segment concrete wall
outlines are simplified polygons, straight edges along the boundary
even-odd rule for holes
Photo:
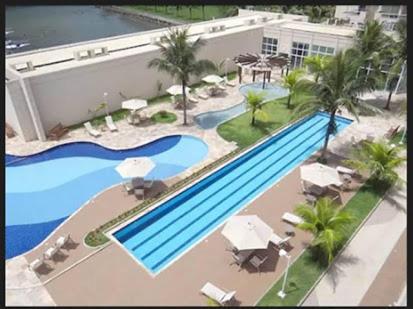
[[[23,137],[25,141],[33,140],[37,138],[37,136],[30,112],[28,108],[26,100],[19,80],[12,80],[5,83],[5,90],[6,96],[5,105],[6,119],[7,123],[11,125],[18,135]]]
[[[59,122],[67,126],[85,121],[93,117],[87,111],[94,108],[103,101],[103,93],[107,91],[109,111],[120,110],[123,99],[118,93],[121,92],[128,97],[134,97],[149,98],[157,95],[156,85],[158,80],[163,83],[163,91],[176,82],[168,75],[159,72],[155,69],[148,69],[147,65],[150,60],[159,56],[158,48],[154,46],[147,46],[142,53],[119,57],[106,57],[101,60],[95,59],[84,65],[50,73],[25,78],[30,84],[31,91],[38,108],[41,120],[45,130],[49,130]],[[228,57],[232,58],[241,53],[250,52],[260,52],[264,28],[258,26],[239,32],[235,32],[230,30],[226,33],[203,35],[208,43],[200,50],[198,58],[211,60],[217,63]],[[228,67],[229,71],[237,69],[232,62]],[[199,81],[203,76],[194,77],[192,82]]]

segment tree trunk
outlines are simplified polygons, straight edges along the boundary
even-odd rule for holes
[[[389,96],[388,97],[386,107],[385,105],[384,109],[389,110],[390,110],[390,107],[391,99],[393,91],[390,90],[389,92]]]
[[[330,117],[330,119],[328,124],[326,133],[325,138],[324,144],[322,152],[320,159],[325,160],[327,159],[325,157],[328,145],[329,139],[330,134],[332,134],[335,122],[335,116],[337,109],[335,109],[331,112]]]
[[[251,125],[254,126],[255,124],[255,109],[252,109],[252,116]]]
[[[187,125],[187,113],[186,108],[187,110],[186,97],[186,81],[184,80],[182,80],[183,99],[183,105],[184,121],[184,125]]]
[[[265,82],[266,76],[266,72],[263,72],[263,78],[262,89],[265,89]]]
[[[192,20],[192,8],[190,5],[189,8],[190,20]]]
[[[287,108],[290,109],[291,95],[288,96],[287,104]]]

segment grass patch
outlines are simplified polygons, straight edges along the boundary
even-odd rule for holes
[[[282,300],[277,294],[282,285],[283,276],[278,280],[256,305],[261,306],[297,306],[316,281],[328,267],[319,262],[314,256],[311,250],[306,249],[303,253],[290,267],[287,280],[286,289],[286,297]],[[350,200],[342,209],[347,211],[355,218],[353,222],[347,226],[347,228],[341,248],[347,242],[362,222],[387,191],[388,187],[378,186],[372,183],[369,179]]]
[[[218,134],[227,141],[235,141],[240,148],[244,148],[251,145],[260,139],[272,133],[277,129],[291,121],[295,120],[299,117],[293,117],[291,110],[287,109],[286,104],[286,98],[281,98],[264,104],[263,109],[268,116],[267,121],[256,120],[256,125],[254,126],[250,125],[251,119],[251,112],[249,111],[242,114],[237,117],[219,125],[217,129]]]
[[[160,111],[151,116],[151,120],[157,123],[172,123],[176,121],[177,120],[177,116],[173,113],[162,110],[163,111]]]
[[[226,17],[227,13],[231,10],[235,9],[235,6],[225,5],[204,5],[204,15],[201,5],[193,5],[189,6],[185,5],[178,5],[170,6],[161,5],[157,6],[139,5],[133,5],[128,7],[135,10],[152,14],[181,21],[197,22],[206,20],[210,20],[216,18],[221,18]]]

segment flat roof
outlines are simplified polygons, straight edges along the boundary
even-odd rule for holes
[[[290,21],[282,23],[281,28],[304,31],[321,33],[341,36],[352,37],[356,34],[356,30],[348,27],[342,27],[334,25],[317,24],[313,23],[303,22],[288,22]]]
[[[135,54],[149,50],[156,47],[151,44],[151,39],[160,37],[168,32],[168,27],[164,28],[112,37],[77,43],[58,46],[36,50],[18,54],[14,54],[6,56],[6,64],[10,66],[22,64],[31,61],[36,70],[24,72],[24,75],[40,73],[90,63],[95,60],[104,61],[104,59],[112,59],[112,55],[121,56]],[[264,25],[260,24],[246,25],[244,20],[255,19],[261,15],[250,15],[218,19],[205,22],[175,26],[169,28],[181,28],[186,26],[190,26],[189,31],[190,36],[206,35],[207,37],[211,37],[223,35],[244,30]],[[105,46],[108,50],[109,55],[96,57],[82,60],[75,60],[74,56],[74,52],[101,48]],[[208,27],[220,26],[221,25],[225,26],[225,31],[220,31],[208,33],[205,28]]]

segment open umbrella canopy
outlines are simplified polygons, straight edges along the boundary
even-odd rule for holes
[[[183,85],[173,85],[167,89],[167,90],[165,91],[174,96],[177,95],[183,95],[182,86]],[[187,86],[185,90],[186,94],[187,95],[188,95],[190,90],[192,90],[188,87]]]
[[[123,161],[115,168],[118,173],[124,178],[144,177],[155,167],[155,163],[151,159],[147,157],[134,157],[132,158],[128,158]]]
[[[146,100],[138,99],[129,99],[131,100],[123,101],[122,104],[122,108],[124,109],[137,110],[146,107],[148,105]]]
[[[321,187],[325,187],[332,184],[340,186],[342,183],[339,177],[339,175],[336,169],[330,167],[319,163],[314,163],[307,165],[300,167],[301,179]]]
[[[203,78],[202,77],[202,81],[207,82],[205,83],[217,84],[222,82],[223,80],[224,79],[217,75],[209,75],[207,76]]]
[[[256,215],[249,215],[247,216],[235,216],[229,219],[222,231],[222,235],[223,235],[239,250],[263,249],[267,248],[270,238],[273,233],[272,229]]]

